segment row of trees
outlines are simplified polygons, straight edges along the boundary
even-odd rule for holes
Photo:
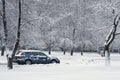
[[[75,51],[83,51],[81,50],[88,51],[97,51],[97,48],[103,44],[104,42],[104,37],[105,39],[106,34],[105,34],[107,31],[108,30],[94,31],[100,28],[101,30],[101,26],[103,26],[102,28],[109,26],[111,19],[110,21],[112,11],[109,12],[108,8],[110,4],[109,1],[93,1],[79,0],[71,1],[73,0],[65,1],[50,1],[50,2],[46,0],[47,1],[40,0],[42,1],[34,1],[31,0],[27,1],[23,1],[22,6],[22,23],[24,26],[22,27],[22,31],[20,45],[19,47],[22,48],[28,48],[41,49],[50,50],[52,49],[56,50],[61,49],[61,46],[66,46],[67,51],[68,50],[72,50],[74,44],[74,47]],[[9,31],[9,35],[10,34],[8,38],[9,41],[8,46],[11,50],[12,49],[14,45],[13,44],[15,40],[16,29],[17,23],[16,18],[17,20],[18,9],[15,7],[18,5],[15,5],[16,1],[7,1],[7,12],[11,14],[8,15],[7,13],[7,22],[9,19],[8,26],[9,24],[11,28],[8,27]],[[117,46],[113,45],[113,49],[118,49],[119,52],[119,43]],[[103,9],[102,11],[102,8],[106,8],[105,10]],[[104,19],[105,20],[104,23],[102,23]],[[10,11],[9,9],[10,6]],[[104,35],[105,35],[105,36],[101,36]],[[72,38],[74,37],[75,39]]]
[[[87,6],[85,7],[86,2],[78,0],[77,0],[73,2],[73,0],[65,1],[54,1],[54,0],[49,2],[49,0],[43,1],[45,0],[37,1],[31,1],[33,0],[25,1],[23,0],[22,5],[22,19],[21,26],[22,24],[21,31],[21,39],[20,43],[19,48],[23,49],[23,48],[27,49],[31,48],[36,49],[49,50],[49,54],[51,54],[51,49],[58,50],[64,50],[64,54],[65,52],[65,51],[69,50],[71,51],[71,55],[73,55],[73,51],[75,50],[83,51],[86,47],[86,51],[89,50],[93,50],[96,48],[92,45],[95,43],[93,43],[91,38],[93,34],[92,33],[91,31],[87,30],[87,26],[84,18],[90,16],[84,16],[84,12],[85,12],[83,8],[88,9],[87,8]],[[9,25],[8,28],[8,41],[5,42],[9,42],[7,45],[9,49],[13,49],[16,36],[15,34],[17,33],[16,30],[18,14],[18,8],[16,4],[16,1],[6,1],[7,13],[7,24]],[[81,18],[83,19],[81,22]],[[0,35],[3,36],[5,35]],[[1,42],[2,44],[2,39]]]

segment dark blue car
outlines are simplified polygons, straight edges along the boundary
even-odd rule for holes
[[[21,50],[17,52],[13,60],[15,62],[19,64],[43,64],[56,63],[60,63],[60,60],[59,59],[55,57],[51,57],[42,52],[35,50]]]

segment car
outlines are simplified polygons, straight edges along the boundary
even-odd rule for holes
[[[43,64],[56,63],[60,63],[60,60],[56,57],[52,57],[38,50],[19,50],[15,55],[14,60],[13,58],[13,62],[20,64],[30,64],[28,65],[33,64]]]

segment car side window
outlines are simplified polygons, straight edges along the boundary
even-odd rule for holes
[[[44,53],[40,52],[39,53],[38,51],[39,57],[45,57],[46,58],[47,57]]]
[[[27,56],[31,56],[33,54],[30,52],[24,52],[23,54]]]
[[[33,52],[34,57],[35,56],[40,55],[36,52]]]

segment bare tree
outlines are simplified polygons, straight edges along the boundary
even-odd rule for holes
[[[73,54],[75,46],[74,47],[75,43],[75,37],[76,29],[77,28],[73,27],[72,36],[72,44],[71,51],[70,55],[73,56]]]
[[[63,47],[61,48],[63,51],[64,56],[66,53],[67,48],[66,47],[66,43],[64,39]]]
[[[67,41],[69,40],[66,36],[65,32],[63,32],[63,41],[62,39],[60,45],[59,43],[59,48],[62,50],[64,55],[65,55],[67,50],[68,50],[69,46],[68,48],[69,44],[68,46],[69,42]]]
[[[12,64],[13,60],[14,57],[16,52],[17,52],[20,40],[20,36],[21,28],[21,0],[19,0],[19,12],[18,23],[17,36],[15,45],[13,49],[12,56],[11,54],[8,58],[8,67],[9,69],[13,69],[13,62]]]
[[[80,48],[81,56],[83,56],[83,52],[85,47],[85,44],[83,40],[81,42]]]
[[[54,40],[53,36],[49,35],[49,36],[45,38],[45,42],[47,50],[48,50],[48,54],[51,55],[51,51],[55,44],[55,40]]]
[[[7,45],[8,32],[6,18],[6,0],[1,0],[2,2],[2,14],[1,14],[3,21],[4,34],[4,42],[2,43],[1,52],[1,56],[5,55],[4,54],[5,49],[6,51]]]
[[[106,57],[106,66],[110,66],[110,46],[111,44],[114,40],[117,34],[118,35],[120,33],[116,33],[118,25],[119,25],[120,18],[119,14],[120,14],[119,12],[115,17],[114,19],[113,26],[111,30],[106,38],[106,40],[104,46],[104,53]]]

